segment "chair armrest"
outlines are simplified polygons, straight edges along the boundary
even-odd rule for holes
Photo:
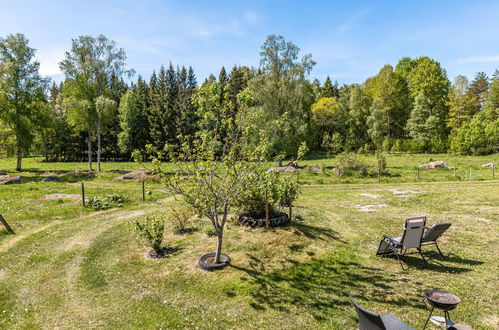
[[[399,245],[399,242],[398,242],[392,238],[386,235],[382,235],[384,236],[382,237],[390,242],[390,244],[395,245]]]

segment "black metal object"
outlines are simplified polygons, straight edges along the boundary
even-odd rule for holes
[[[447,330],[453,325],[450,318],[449,311],[455,309],[461,300],[458,296],[449,292],[438,290],[428,290],[424,292],[424,296],[428,302],[432,307],[429,315],[427,319],[423,328],[424,330],[426,327],[428,322],[431,318],[433,312],[435,308],[442,310],[444,312],[445,324]]]

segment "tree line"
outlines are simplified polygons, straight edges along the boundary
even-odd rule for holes
[[[171,64],[154,71],[147,81],[126,67],[126,52],[104,36],[81,36],[74,40],[59,65],[66,78],[59,85],[39,73],[39,64],[27,38],[21,34],[12,34],[0,40],[0,156],[18,156],[17,170],[22,169],[22,157],[30,154],[43,155],[47,161],[88,161],[90,171],[95,157],[99,171],[101,160],[129,160],[134,151],[144,152],[148,148],[162,150],[165,145],[173,146],[180,151],[187,138],[205,134],[219,137],[236,128],[244,142],[241,148],[257,148],[262,145],[270,146],[268,157],[276,159],[297,156],[300,148],[334,154],[345,152],[453,152],[473,155],[496,153],[499,148],[499,70],[490,78],[482,71],[471,80],[459,74],[451,83],[440,63],[430,57],[402,58],[395,66],[385,65],[378,73],[361,84],[338,84],[327,77],[323,84],[309,77],[315,63],[310,54],[300,57],[300,49],[282,36],[270,35],[262,46],[259,67],[234,66],[228,73],[223,66],[218,75],[211,75],[198,85],[193,68]]]

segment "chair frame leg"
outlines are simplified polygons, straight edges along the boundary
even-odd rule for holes
[[[439,253],[442,258],[443,260],[444,258],[444,256],[438,245],[436,241],[435,240],[435,245]]]
[[[427,262],[422,252],[421,248],[417,248],[417,250],[421,256],[424,264],[427,265]]]

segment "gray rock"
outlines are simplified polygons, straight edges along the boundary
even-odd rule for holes
[[[443,161],[436,161],[421,165],[420,166],[421,168],[429,170],[433,170],[437,168],[441,168],[448,169],[448,164]]]
[[[49,176],[45,177],[42,181],[43,182],[58,182],[60,181],[60,177],[56,176]]]
[[[482,168],[493,168],[494,166],[494,164],[492,163],[486,163],[488,164],[484,164],[483,163]]]
[[[0,176],[0,184],[20,184],[21,182],[21,177],[16,175],[2,175],[4,176]]]
[[[310,171],[317,173],[321,172],[322,171],[321,167],[317,165],[313,165],[310,169]]]

